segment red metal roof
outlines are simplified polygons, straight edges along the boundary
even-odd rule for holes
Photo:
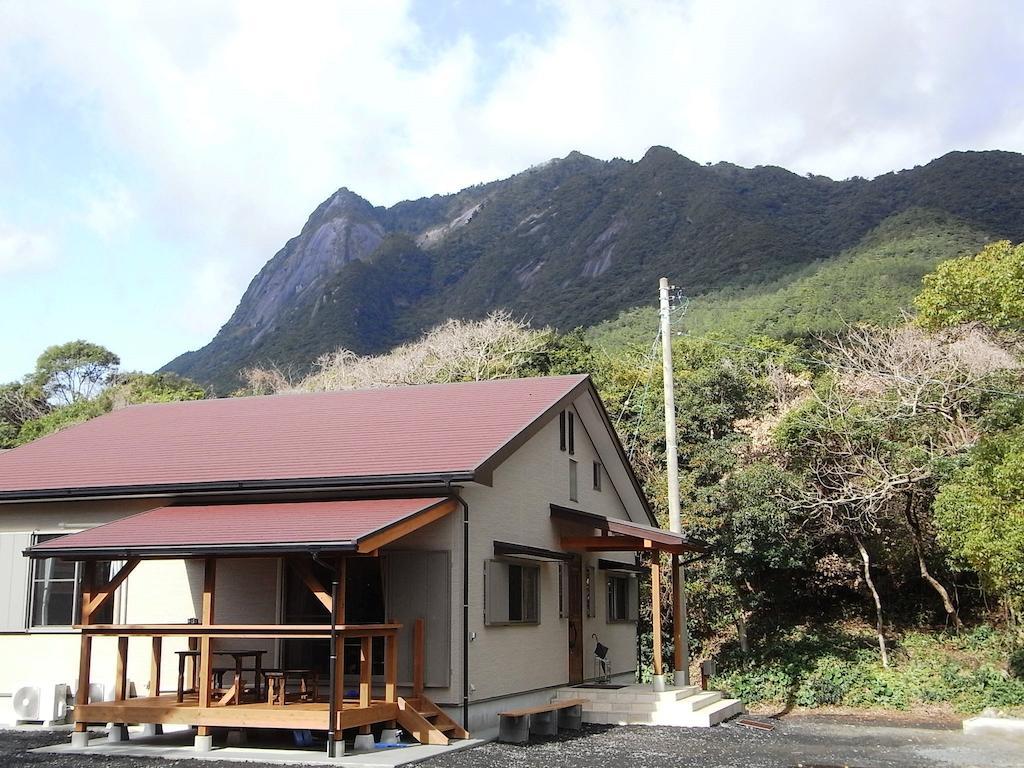
[[[294,550],[315,548],[334,549],[350,548],[368,536],[448,500],[442,497],[360,500],[228,504],[162,507],[38,544],[30,551],[43,556],[57,554],[83,554],[102,552],[157,554],[238,550],[249,552],[255,549]]]
[[[0,496],[17,499],[19,492],[37,496],[46,491],[129,488],[328,478],[347,479],[474,473],[486,461],[587,379],[577,375],[338,392],[221,399],[127,407],[0,454]]]

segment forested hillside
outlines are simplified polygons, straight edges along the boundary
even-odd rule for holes
[[[479,318],[496,309],[562,330],[611,320],[624,310],[651,302],[658,277],[668,275],[694,297],[715,294],[706,306],[739,300],[742,313],[768,314],[791,301],[810,302],[843,295],[852,315],[894,316],[914,276],[930,265],[923,249],[930,240],[948,255],[976,245],[986,236],[1024,239],[1024,156],[1005,152],[954,152],[922,167],[865,180],[802,177],[776,167],[741,168],[730,164],[699,165],[666,148],[654,147],[638,162],[598,160],[575,153],[507,179],[449,194],[378,209],[345,188],[329,198],[254,280],[231,318],[207,347],[181,356],[165,367],[224,392],[237,388],[241,368],[268,363],[303,373],[318,356],[342,346],[361,354],[385,351],[451,317]],[[783,317],[765,331],[786,336],[794,330]],[[723,316],[693,312],[692,322],[714,324]],[[821,267],[841,254],[846,262],[834,272]],[[838,285],[836,280],[858,280],[871,272],[867,284]],[[877,238],[893,240],[890,253]],[[754,317],[736,323],[758,326]]]
[[[1024,247],[998,242],[941,263],[922,277],[921,266],[958,251],[978,234],[945,216],[915,212],[885,223],[843,258],[775,289],[799,296],[798,286],[825,269],[875,280],[875,260],[899,259],[909,276],[893,293],[917,314],[839,328],[810,345],[759,334],[736,336],[692,331],[672,339],[683,529],[709,544],[709,554],[688,565],[689,625],[695,659],[717,659],[720,685],[753,705],[776,708],[829,706],[943,709],[948,714],[1024,706],[1024,319]],[[657,316],[634,312],[614,343],[592,344],[584,333],[531,328],[505,314],[474,322],[448,321],[419,339],[380,356],[358,356],[344,349],[322,357],[309,375],[292,379],[276,368],[247,369],[245,394],[345,389],[473,379],[583,372],[591,373],[629,455],[663,523],[666,516],[666,458]],[[642,644],[640,674],[650,675],[653,646],[649,633]],[[667,593],[661,603],[667,627],[673,620]],[[819,302],[801,307],[816,318]],[[627,326],[643,344],[625,339]],[[650,622],[650,602],[641,615]]]

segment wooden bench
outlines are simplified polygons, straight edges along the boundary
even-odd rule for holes
[[[539,735],[557,735],[559,728],[579,730],[582,723],[582,705],[588,702],[588,699],[579,698],[575,699],[556,699],[547,704],[499,712],[499,731],[498,740],[505,743],[526,744],[531,733]]]

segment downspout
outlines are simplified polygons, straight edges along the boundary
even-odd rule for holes
[[[339,582],[337,568],[330,565],[320,559],[319,553],[314,551],[311,556],[315,562],[328,569],[332,575],[332,586],[331,591],[332,599],[329,668],[329,724],[327,736],[327,757],[332,758],[336,757],[336,728],[337,712],[336,708],[337,650],[337,626],[336,622]]]
[[[469,535],[470,513],[469,506],[456,491],[451,497],[462,507],[463,513],[462,519],[463,537],[463,563],[462,594],[463,600],[462,623],[463,636],[462,649],[463,653],[462,666],[462,727],[468,732],[470,691],[469,674],[469,576],[470,572],[469,555]],[[452,492],[451,480],[446,480],[446,486],[450,493]]]

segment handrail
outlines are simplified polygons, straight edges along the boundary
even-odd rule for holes
[[[163,637],[230,637],[248,639],[271,638],[329,638],[331,634],[331,625],[229,624],[150,624],[112,625],[76,625],[83,635],[119,637],[136,636]],[[375,637],[396,634],[401,628],[402,624],[390,623],[386,624],[337,625],[334,632],[340,637]]]

